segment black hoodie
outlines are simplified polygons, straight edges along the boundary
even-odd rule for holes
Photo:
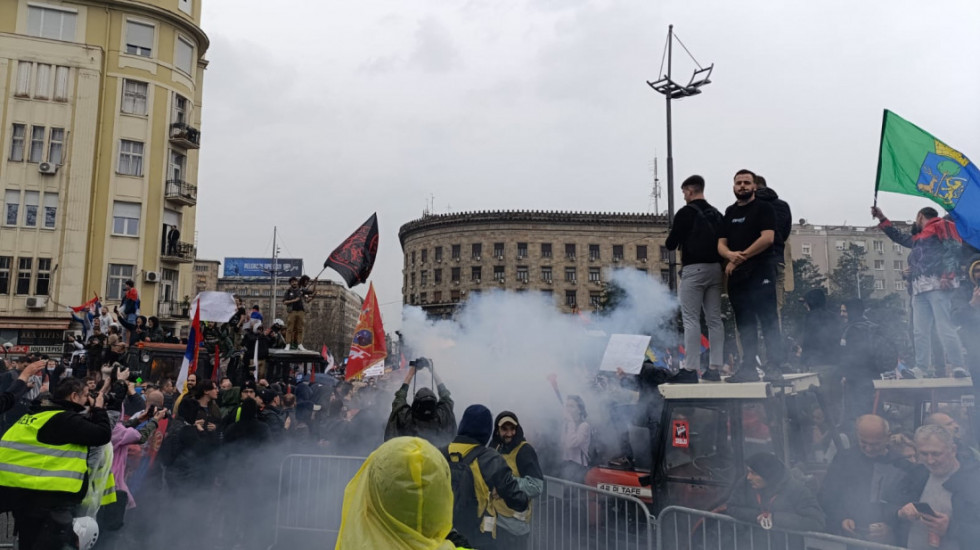
[[[773,208],[775,213],[776,228],[773,246],[773,252],[777,263],[782,263],[784,256],[785,242],[789,239],[792,228],[792,214],[789,205],[784,201],[779,198],[777,193],[769,187],[758,189],[755,193],[755,197],[770,204]]]
[[[516,415],[510,411],[502,411],[494,421],[494,434],[491,440],[490,447],[502,455],[508,454],[525,440],[523,429]],[[524,445],[517,454],[517,460],[518,476],[523,477],[532,477],[544,480],[543,475],[535,449],[529,443]],[[510,443],[504,443],[499,434],[499,425],[502,419],[507,417],[512,418],[516,424],[516,432]]]
[[[392,409],[385,430],[385,441],[398,436],[418,436],[438,447],[446,445],[456,436],[457,424],[453,409],[454,403],[447,388],[442,384],[438,385],[439,396],[437,400],[436,394],[429,388],[422,388],[417,391],[411,406],[407,402],[408,384],[403,384],[396,393],[392,405]]]

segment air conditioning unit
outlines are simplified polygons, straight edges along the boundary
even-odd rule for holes
[[[503,284],[505,283],[505,279],[504,278],[501,278],[497,280],[499,284]]]
[[[458,286],[460,283],[460,281],[459,280],[455,280],[454,279],[453,284]]]
[[[481,279],[475,279],[473,282],[476,284],[481,284]]]
[[[42,174],[52,175],[56,174],[58,169],[58,165],[53,163],[45,162],[41,162],[38,166],[39,172]]]
[[[497,255],[496,258],[498,261],[502,261],[504,258],[504,256],[502,255]]]
[[[482,257],[480,256],[476,256],[472,259],[476,261],[481,261],[482,259]]]
[[[521,282],[523,285],[527,285],[528,284],[528,280],[526,279],[522,279]]]
[[[647,263],[647,261],[648,261],[646,257],[645,257],[640,260],[643,263]]]
[[[160,281],[160,273],[153,271],[147,271],[144,275],[145,282],[150,283],[156,283]]]
[[[442,259],[438,259],[437,258],[436,263],[441,264],[443,260]]]
[[[549,279],[545,281],[546,284],[551,285],[553,284],[553,280],[551,279]]]
[[[42,309],[46,307],[48,302],[48,297],[44,296],[34,296],[26,298],[26,307],[29,309]]]
[[[452,259],[456,262],[460,262],[461,260],[461,258],[459,257],[455,257]]]

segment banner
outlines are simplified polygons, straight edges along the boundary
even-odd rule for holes
[[[271,280],[273,271],[273,258],[255,258],[225,257],[223,272],[225,278],[262,279]],[[278,278],[300,277],[303,273],[303,259],[289,259],[277,258],[275,264]]]
[[[380,361],[383,361],[387,354],[384,329],[373,284],[371,284],[362,308],[348,357],[345,373],[345,379],[349,380]]]

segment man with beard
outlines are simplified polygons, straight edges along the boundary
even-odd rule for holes
[[[772,205],[755,199],[756,185],[754,172],[743,169],[736,172],[733,189],[737,202],[727,208],[719,233],[718,252],[728,263],[725,269],[728,280],[728,290],[742,347],[741,365],[736,373],[727,379],[728,382],[749,382],[759,380],[756,365],[759,355],[758,334],[760,325],[766,348],[766,362],[764,366],[768,378],[779,377],[783,356],[777,309],[775,281],[772,258],[776,224],[775,214]]]
[[[418,371],[430,367],[429,359],[421,358],[414,362],[419,366],[411,366],[401,387],[396,391],[385,432],[385,441],[398,436],[414,436],[423,438],[438,447],[447,446],[456,434],[457,424],[453,409],[454,404],[449,391],[438,377],[432,373],[438,392],[438,398],[431,388],[422,388],[417,391],[412,404],[408,404],[407,397],[410,384]]]
[[[531,515],[531,500],[543,493],[544,485],[543,475],[535,449],[525,439],[523,430],[514,412],[503,411],[495,419],[495,431],[490,446],[503,457],[517,481],[520,488],[527,496],[529,502],[527,510],[523,512],[517,512],[509,508],[499,496],[493,497],[493,506],[497,514],[497,536],[495,546],[502,549],[526,550],[529,542]]]
[[[910,235],[903,233],[894,227],[879,207],[873,206],[871,210],[872,216],[880,222],[878,227],[894,242],[911,249],[908,264],[912,295],[913,336],[916,366],[924,371],[930,369],[932,358],[932,331],[935,327],[945,354],[945,363],[935,370],[941,376],[946,374],[947,366],[951,367],[953,376],[967,376],[962,348],[951,314],[953,297],[959,285],[959,268],[962,241],[953,222],[940,217],[933,207],[925,207],[918,212]]]

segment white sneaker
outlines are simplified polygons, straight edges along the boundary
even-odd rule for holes
[[[307,351],[306,348],[304,348],[301,344],[297,346],[297,349],[303,351]]]

